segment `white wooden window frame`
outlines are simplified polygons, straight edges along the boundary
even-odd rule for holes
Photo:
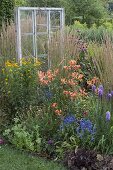
[[[63,39],[63,35],[65,22],[65,13],[63,8],[47,8],[31,7],[19,7],[17,8],[16,9],[16,29],[17,37],[16,35],[17,39],[17,53],[18,63],[19,61],[21,65],[22,57],[23,57],[22,50],[22,38],[23,34],[32,35],[33,37],[33,55],[36,59],[37,58],[39,57],[38,52],[37,45],[36,47],[37,40],[37,36],[38,32],[37,31],[36,14],[37,11],[42,11],[47,12],[47,29],[48,43],[48,45],[51,38],[51,32],[52,34],[51,26],[51,16],[50,18],[51,12],[59,12],[60,14],[60,23],[59,28],[61,35],[60,33],[61,37],[61,41]],[[21,30],[21,11],[32,11],[32,32],[28,33],[22,33]],[[47,55],[48,57],[48,64],[50,67],[50,60],[49,55]],[[53,25],[52,25],[53,28],[55,26]],[[44,34],[46,33],[42,33],[40,34]]]

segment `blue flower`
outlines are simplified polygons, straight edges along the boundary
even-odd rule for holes
[[[52,91],[46,90],[45,91],[45,96],[47,99],[51,99],[53,96],[54,95],[50,92]]]
[[[73,123],[77,123],[77,121],[74,115],[67,115],[63,120],[63,121],[60,126],[60,130],[63,131],[65,127],[65,126],[69,125]]]
[[[109,111],[107,111],[106,114],[106,121],[110,121],[111,115]]]
[[[77,127],[76,131],[78,136],[81,138],[84,136],[86,131],[90,133],[89,134],[92,136],[90,137],[94,137],[94,136],[96,132],[95,124],[94,127],[92,123],[90,120],[82,119],[81,119],[79,123],[79,127]]]
[[[82,119],[80,122],[80,126],[82,130],[86,130],[86,129],[90,132],[93,126],[91,121],[89,120]]]
[[[74,115],[69,115],[65,117],[63,121],[64,124],[70,124],[76,121],[76,119]]]

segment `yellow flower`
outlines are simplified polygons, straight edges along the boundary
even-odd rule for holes
[[[28,63],[26,61],[22,61],[22,65],[27,65]]]
[[[41,65],[41,62],[40,61],[36,61],[36,65],[39,65],[37,66]]]
[[[19,63],[9,62],[11,61],[6,61],[5,64],[6,67],[19,67],[18,64]]]
[[[40,61],[36,61],[34,64],[34,66],[40,66],[41,64],[41,62]]]

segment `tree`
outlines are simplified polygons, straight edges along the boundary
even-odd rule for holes
[[[27,0],[15,0],[15,6],[27,6]]]
[[[75,17],[82,16],[83,20],[82,21],[87,23],[90,27],[91,24],[104,17],[108,14],[107,13],[106,11],[107,11],[104,6],[104,3],[100,0],[60,0],[62,1],[62,5],[65,6],[66,12],[66,18],[69,23],[72,23],[72,21],[74,18]]]
[[[60,5],[60,0],[27,0],[28,4],[31,6],[44,7],[59,7]]]
[[[15,4],[14,0],[0,0],[0,25],[2,25],[2,22],[8,23],[6,22],[10,23],[10,22],[14,15],[14,8]]]
[[[79,17],[79,16],[83,18],[82,21],[83,22],[85,22],[90,26],[92,23],[97,22],[97,21],[105,16],[106,16],[107,10],[105,8],[105,2],[107,2],[107,0],[26,0],[29,6],[47,7],[64,7],[66,12],[66,24],[72,24],[73,21],[75,17]]]

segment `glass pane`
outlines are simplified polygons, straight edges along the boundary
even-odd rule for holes
[[[40,11],[36,11],[36,20],[37,24],[47,24],[47,11],[38,10]]]
[[[48,40],[47,35],[38,35],[37,38],[37,49],[38,55],[42,55],[43,58],[46,53],[47,55],[48,47]]]
[[[37,28],[37,32],[47,32],[47,11],[40,11],[42,10],[36,12],[36,18]]]
[[[43,25],[37,25],[37,34],[39,32],[43,32],[47,33],[47,26]]]
[[[48,68],[48,36],[46,35],[38,35],[37,38],[37,53],[39,58],[42,63],[43,72],[44,70],[45,72]]]
[[[51,11],[50,15],[51,23],[51,27],[58,26],[60,26],[60,12],[58,11]]]
[[[51,30],[52,33],[56,32],[60,32],[60,27],[52,27]]]
[[[20,22],[21,26],[21,32],[24,33],[32,33],[33,31],[33,24],[32,17],[33,19],[32,12],[33,11],[21,11],[20,15],[21,13],[20,17],[21,23]]]
[[[24,57],[26,56],[30,56],[28,57],[33,56],[33,36],[31,35],[29,36],[22,36],[22,53]]]

